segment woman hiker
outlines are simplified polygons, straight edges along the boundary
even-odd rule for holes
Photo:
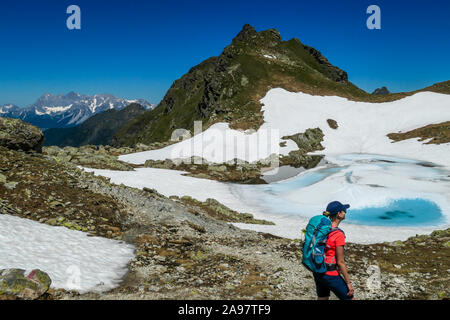
[[[353,300],[354,289],[351,284],[344,258],[345,235],[343,231],[339,228],[339,224],[345,219],[346,211],[351,205],[346,204],[344,205],[338,201],[334,201],[329,203],[326,210],[323,214],[329,217],[332,223],[332,230],[329,234],[325,248],[325,262],[327,266],[327,271],[324,273],[313,273],[318,297],[318,300],[328,300],[331,290],[340,300]]]

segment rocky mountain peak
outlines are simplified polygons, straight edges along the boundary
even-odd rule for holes
[[[257,129],[263,122],[260,99],[272,88],[279,87],[292,91],[299,91],[315,94],[336,94],[342,96],[354,96],[367,95],[367,93],[350,83],[346,72],[331,64],[318,50],[302,44],[298,39],[283,41],[279,32],[275,29],[256,31],[253,26],[246,24],[219,56],[212,57],[193,67],[179,79],[175,80],[156,110],[144,113],[135,121],[129,123],[117,133],[118,144],[148,143],[167,140],[173,130],[177,128],[192,129],[193,120],[203,120],[206,127],[218,121],[228,122],[233,129]]]
[[[386,88],[388,87],[383,86],[383,87],[375,89],[372,93],[372,94],[377,95],[385,95],[390,94],[390,91]]]
[[[243,44],[255,49],[258,48],[271,48],[281,44],[282,40],[281,35],[279,31],[275,29],[270,29],[263,31],[257,32],[254,27],[248,24],[245,24],[242,29],[233,40],[231,46],[236,45]],[[230,49],[230,47],[227,48]]]
[[[257,36],[257,32],[255,29],[255,28],[248,24],[245,24],[242,29],[236,36],[233,40],[233,42],[245,41],[249,41],[248,40],[256,37]]]
[[[71,99],[76,99],[80,97],[80,94],[73,91],[70,91],[67,95],[66,93],[66,98]]]

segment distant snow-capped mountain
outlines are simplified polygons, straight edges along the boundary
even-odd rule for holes
[[[76,126],[94,115],[110,109],[120,110],[132,103],[138,103],[148,110],[153,109],[155,106],[143,99],[139,99],[131,100],[119,98],[109,94],[99,94],[92,96],[72,92],[65,95],[60,94],[58,95],[44,94],[33,104],[25,108],[21,108],[15,105],[11,104],[0,106],[0,116],[14,118],[18,118],[44,129],[51,128],[60,128]]]
[[[11,104],[5,104],[7,105],[0,106],[0,116],[4,116],[13,117],[15,118],[18,117],[23,109],[15,105]]]

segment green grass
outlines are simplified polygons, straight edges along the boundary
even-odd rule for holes
[[[450,121],[437,124],[433,124],[403,133],[392,133],[388,134],[389,138],[395,141],[400,141],[413,138],[420,138],[419,141],[430,139],[426,144],[435,144],[450,143]]]

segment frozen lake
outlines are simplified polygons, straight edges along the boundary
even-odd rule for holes
[[[110,177],[112,182],[138,188],[154,188],[166,196],[174,195],[181,196],[187,195],[202,201],[212,197],[236,211],[252,213],[257,218],[275,222],[275,225],[258,225],[235,223],[240,228],[255,230],[293,239],[301,237],[301,231],[306,225],[310,217],[321,214],[329,202],[337,200],[351,205],[346,220],[341,224],[350,242],[371,243],[406,239],[417,234],[427,234],[434,230],[448,227],[450,219],[450,173],[448,168],[423,161],[368,154],[345,154],[343,155],[326,155],[323,164],[313,169],[303,171],[288,179],[263,185],[247,185],[222,182],[185,176],[183,171],[152,168],[139,168],[134,171],[121,171],[85,169],[99,175]]]
[[[328,164],[321,167],[303,172],[293,178],[264,185],[230,185],[232,193],[243,202],[260,209],[264,212],[280,215],[311,217],[322,212],[329,201],[337,200],[351,205],[347,215],[346,223],[377,226],[438,226],[446,223],[449,212],[449,205],[448,200],[450,184],[449,172],[442,167],[420,161],[375,155],[352,154],[328,157]]]

